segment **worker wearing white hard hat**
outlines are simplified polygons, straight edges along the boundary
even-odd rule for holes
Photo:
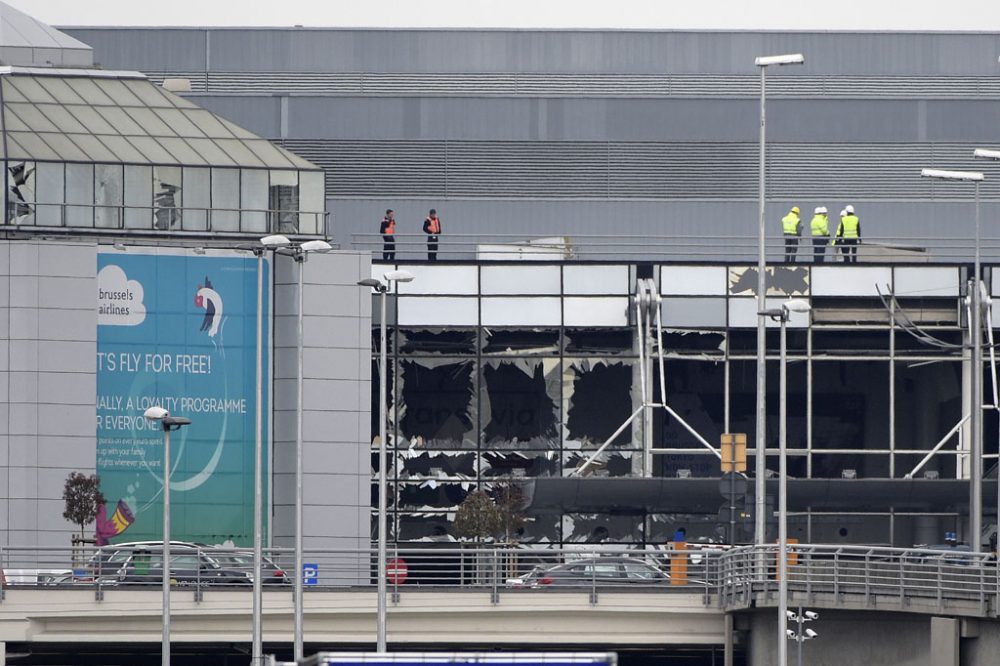
[[[817,263],[824,263],[826,247],[829,241],[829,226],[826,207],[819,206],[814,209],[814,215],[810,223],[811,232],[814,249],[814,261]]]
[[[855,214],[853,205],[847,205],[844,210],[836,233],[836,237],[841,247],[845,263],[857,263],[857,247],[860,242],[861,236],[861,227],[859,218]]]

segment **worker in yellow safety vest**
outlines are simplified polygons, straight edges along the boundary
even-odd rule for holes
[[[800,210],[798,206],[793,206],[787,215],[781,219],[785,246],[785,254],[784,259],[786,263],[794,263],[795,261],[801,230]]]
[[[817,263],[824,263],[826,247],[829,241],[829,226],[826,207],[820,206],[814,209],[814,215],[810,223],[811,232],[814,249],[814,261]]]
[[[836,237],[843,253],[845,263],[857,263],[857,246],[860,242],[861,236],[861,231],[860,220],[856,215],[852,204],[845,207],[843,216],[837,230]]]

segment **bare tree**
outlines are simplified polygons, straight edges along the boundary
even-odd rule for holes
[[[498,533],[503,536],[506,543],[513,543],[526,522],[524,511],[526,500],[522,485],[509,478],[495,486],[493,494],[498,517]]]
[[[83,539],[86,525],[94,522],[98,508],[105,503],[105,499],[100,489],[100,478],[95,474],[88,476],[79,472],[72,472],[66,480],[63,492],[63,497],[65,504],[65,509],[62,515],[67,520],[80,527],[80,538]]]

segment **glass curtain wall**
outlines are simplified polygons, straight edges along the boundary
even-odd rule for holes
[[[390,332],[390,444],[395,460],[392,472],[395,536],[401,542],[455,539],[452,523],[459,504],[473,490],[495,491],[497,485],[525,478],[570,475],[641,405],[635,326],[417,327],[396,326]],[[943,345],[927,345],[893,322],[880,302],[813,297],[812,325],[788,331],[788,436],[790,477],[802,479],[850,479],[959,478],[966,462],[956,429],[963,416],[962,328],[958,296],[899,303],[909,319]],[[667,327],[663,335],[665,397],[655,356],[649,363],[654,404],[664,399],[673,412],[653,410],[652,446],[677,452],[653,455],[653,476],[718,478],[719,461],[688,428],[716,447],[723,432],[745,432],[752,449],[755,438],[756,330],[745,327]],[[687,526],[689,537],[719,538],[718,515],[662,514],[658,515],[567,514],[535,517],[515,536],[519,542],[639,544],[668,541],[677,525]],[[930,521],[956,521],[956,512],[939,515],[858,507],[856,512],[809,510],[792,515],[792,536],[815,542],[887,542],[887,534],[900,545],[912,545]],[[597,457],[587,475],[606,477],[642,476],[642,420],[637,418]],[[768,469],[778,470],[779,366],[778,330],[768,330]],[[997,419],[987,418],[984,436],[987,470],[996,463]],[[992,366],[986,362],[984,403],[992,404]],[[372,411],[378,414],[378,386],[374,386]],[[377,349],[372,374],[377,384]],[[378,418],[372,419],[373,442]]]

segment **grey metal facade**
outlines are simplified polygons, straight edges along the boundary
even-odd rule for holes
[[[807,65],[768,74],[768,215],[774,235],[787,206],[856,206],[870,236],[926,242],[963,235],[971,192],[919,179],[920,167],[986,170],[984,220],[998,215],[1000,168],[971,161],[972,149],[1000,142],[1000,77],[997,36],[988,33],[762,32],[75,28],[66,31],[91,45],[102,65],[139,67],[153,77],[182,76],[192,78],[192,100],[298,152],[326,168],[331,234],[344,246],[372,240],[384,208],[396,208],[401,233],[417,233],[428,208],[437,207],[445,221],[444,254],[449,233],[538,235],[755,235],[759,77],[752,61],[758,54],[804,52]],[[667,242],[651,243],[662,253]]]

